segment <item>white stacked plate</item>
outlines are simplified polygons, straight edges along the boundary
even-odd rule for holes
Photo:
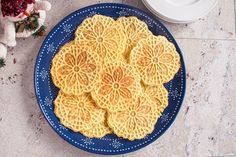
[[[192,22],[207,15],[214,7],[217,3],[217,0],[142,0],[144,4],[153,14],[166,21],[174,23],[187,23]]]

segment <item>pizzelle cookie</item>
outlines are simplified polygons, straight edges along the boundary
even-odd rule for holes
[[[145,84],[154,86],[157,85],[165,83],[171,80],[180,68],[180,57],[174,45],[170,42],[163,36],[156,36],[152,35],[148,37],[148,38],[140,40],[136,46],[132,49],[131,54],[131,60],[130,64],[135,67],[135,68],[140,75]]]
[[[126,59],[128,59],[130,54],[130,52],[132,49],[138,42],[139,41],[146,38],[150,35],[152,35],[151,31],[149,31],[148,26],[142,21],[135,17],[131,16],[132,17],[122,17],[118,18],[116,22],[121,24],[123,28],[123,31],[126,36],[127,40],[126,44],[125,49],[124,55]]]
[[[110,17],[101,15],[95,15],[92,17],[88,18],[83,21],[77,29],[75,35],[75,42],[89,47],[100,56],[100,58],[106,61],[116,60],[121,58],[121,54],[124,52],[126,39],[124,34],[122,30],[122,26],[121,25],[116,23],[115,20]]]
[[[79,95],[85,92],[90,92],[93,88],[95,84],[96,84],[99,77],[100,67],[99,56],[95,53],[93,53],[90,49],[86,48],[74,43],[75,42],[70,42],[61,48],[60,50],[53,59],[52,64],[51,71],[52,79],[55,85],[59,88],[65,93],[68,94]]]
[[[76,132],[83,130],[87,130],[92,128],[95,124],[99,124],[105,121],[105,111],[102,109],[97,108],[95,103],[92,99],[90,95],[91,94],[83,94],[79,96],[73,96],[67,95],[60,91],[55,101],[54,100],[55,109],[54,107],[54,112],[59,119],[62,124],[67,127]]]
[[[128,109],[123,111],[115,112],[109,112],[108,115],[108,123],[109,127],[111,127],[113,131],[117,136],[125,138],[130,140],[141,139],[145,137],[146,135],[151,133],[154,129],[154,127],[160,115],[160,111],[158,111],[157,105],[153,105],[153,104],[147,95],[144,94],[139,96],[138,95],[137,99],[134,99],[135,101],[128,105]]]
[[[157,105],[159,112],[160,110],[161,114],[168,105],[168,92],[164,86],[163,85],[159,85],[157,86],[147,86],[145,90],[145,92],[151,99],[154,103],[156,105]]]
[[[118,61],[111,63],[105,63],[102,70],[100,74],[100,80],[96,87],[91,93],[93,98],[96,102],[98,106],[109,111],[110,112],[114,112],[124,110],[128,108],[128,104],[130,104],[133,100],[134,102],[135,95],[141,92],[140,79],[140,78],[136,73],[134,69],[129,65],[125,63]]]
[[[95,138],[99,138],[103,137],[108,134],[112,133],[112,131],[108,126],[106,123],[106,121],[104,121],[98,124],[96,124],[90,129],[86,130],[82,130],[81,133],[85,136],[92,138],[97,137]]]

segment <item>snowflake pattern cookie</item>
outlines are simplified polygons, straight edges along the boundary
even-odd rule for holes
[[[99,57],[96,53],[94,53],[87,48],[78,45],[73,42],[70,42],[60,49],[60,50],[56,55],[53,60],[52,63],[51,73],[54,84],[59,88],[65,93],[68,94],[79,95],[85,92],[89,92],[92,90],[98,79],[100,70]]]
[[[91,94],[83,94],[79,96],[71,96],[67,95],[60,91],[55,101],[54,100],[55,109],[54,107],[54,112],[60,120],[61,123],[65,126],[76,132],[84,130],[88,130],[93,128],[93,126],[103,123],[105,119],[105,111],[96,107],[95,103],[92,99],[90,95]]]
[[[143,95],[136,97],[138,98],[132,102],[134,103],[129,104],[127,110],[118,112],[110,113],[108,115],[108,124],[112,129],[117,136],[129,139],[130,140],[140,139],[144,138],[147,134],[149,134],[153,131],[155,123],[160,116],[160,112],[158,109],[157,105],[153,105],[152,103],[144,93]]]
[[[131,66],[125,63],[119,62],[114,62],[112,63],[108,63],[104,64],[103,69],[100,74],[100,81],[97,85],[92,92],[92,96],[97,103],[98,106],[107,110],[110,112],[115,112],[124,110],[128,108],[128,104],[129,104],[133,101],[134,101],[136,94],[141,93],[140,79],[139,77]]]
[[[160,86],[147,86],[145,90],[145,92],[151,99],[158,108],[161,113],[162,113],[167,106],[168,104],[168,92],[163,85],[158,85]]]
[[[151,85],[153,86],[161,84],[166,83],[171,80],[178,71],[180,67],[180,57],[177,51],[176,50],[175,46],[164,37],[162,36],[150,36],[147,38],[142,40],[132,49],[131,54],[131,62],[130,64],[135,67],[135,68],[140,75],[142,79],[147,85]]]
[[[135,17],[124,17],[124,16],[117,19],[117,23],[119,23],[122,25],[125,36],[126,34],[127,41],[125,45],[125,50],[124,54],[123,54],[126,60],[129,60],[129,56],[131,51],[136,44],[142,39],[144,39],[148,37],[148,36],[152,34],[148,29],[148,27],[145,22],[142,21]]]
[[[75,36],[75,41],[79,43],[77,44],[85,45],[89,47],[100,56],[100,58],[106,61],[115,60],[116,60],[122,56],[120,55],[124,52],[125,48],[126,39],[124,33],[123,33],[121,25],[116,23],[115,20],[110,17],[105,16],[101,15],[95,15],[92,17],[90,17],[84,20],[81,25],[80,25],[76,31]]]

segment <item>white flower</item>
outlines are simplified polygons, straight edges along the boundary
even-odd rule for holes
[[[149,27],[153,27],[153,22],[149,19],[147,20],[145,20],[145,22]]]
[[[91,11],[88,16],[89,17],[91,17],[99,13],[96,12],[94,11]]]
[[[44,82],[48,75],[48,72],[43,68],[41,72],[40,71],[40,76],[43,82]]]
[[[70,33],[71,31],[71,29],[72,25],[70,24],[64,24],[63,27],[63,31],[67,33]],[[63,32],[62,31],[62,33],[63,33]]]
[[[128,11],[122,10],[118,12],[115,13],[119,15],[119,17],[124,16],[130,15],[126,12]]]
[[[164,114],[159,118],[161,119],[161,123],[168,121],[169,115],[169,113],[165,114]]]
[[[47,97],[46,97],[44,101],[44,105],[47,106],[52,110],[52,100]]]
[[[112,141],[113,142],[108,145],[110,145],[114,148],[116,149],[124,145],[120,142],[116,140],[118,139],[116,139]]]
[[[82,140],[85,145],[94,145],[94,143],[93,143],[91,138],[85,137],[87,138],[83,139]]]
[[[53,52],[55,48],[54,45],[53,41],[52,43],[48,45],[47,50],[47,55],[49,52]]]
[[[179,94],[177,88],[175,89],[171,89],[169,93],[169,94],[173,99],[174,101],[177,97],[178,99]]]

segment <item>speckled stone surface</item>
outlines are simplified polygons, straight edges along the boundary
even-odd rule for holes
[[[148,146],[138,151],[121,156],[134,157],[205,157],[236,157],[236,61],[235,0],[219,0],[218,4],[208,16],[190,24],[172,24],[164,22],[166,26],[173,34],[182,49],[185,58],[187,70],[187,90],[185,99],[180,112],[175,122],[165,134],[155,142]],[[70,145],[63,140],[50,128],[39,109],[35,97],[33,85],[33,73],[35,60],[40,46],[44,38],[35,39],[31,38],[17,40],[17,46],[8,53],[7,60],[5,68],[0,69],[0,157],[42,157],[46,156],[67,157],[91,157],[96,155],[82,151]],[[49,0],[52,4],[52,10],[48,13],[47,24],[49,30],[61,19],[68,14],[73,11],[88,5],[103,2],[119,2],[132,5],[140,8],[146,10],[141,1],[131,0],[103,1],[93,0],[89,1],[75,0]]]

